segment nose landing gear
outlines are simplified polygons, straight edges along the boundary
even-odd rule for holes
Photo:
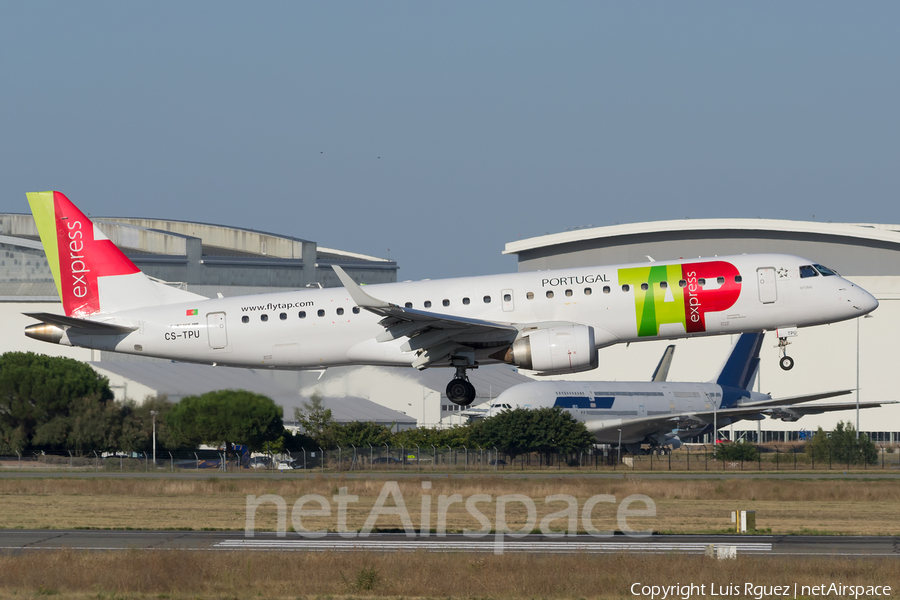
[[[783,370],[788,371],[792,369],[794,365],[794,360],[786,354],[786,346],[790,344],[786,337],[778,337],[779,342],[777,346],[780,350],[781,356],[779,360],[779,365]]]

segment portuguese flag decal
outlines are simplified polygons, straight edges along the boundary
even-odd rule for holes
[[[198,309],[190,309],[186,311],[186,316],[191,316],[198,315]]]

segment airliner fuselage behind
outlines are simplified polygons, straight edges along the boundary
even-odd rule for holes
[[[584,424],[600,444],[623,444],[631,453],[641,453],[643,443],[658,448],[679,447],[684,439],[692,438],[742,420],[761,420],[767,417],[785,421],[796,421],[806,415],[860,408],[875,408],[891,402],[879,401],[821,404],[814,401],[850,394],[852,390],[828,391],[777,399],[750,389],[758,370],[759,352],[765,336],[761,333],[745,333],[740,336],[716,379],[709,382],[665,382],[665,371],[659,380],[656,375],[667,368],[665,354],[652,382],[576,381],[534,381],[516,385],[502,392],[486,413],[477,416],[493,416],[506,410],[556,407],[567,412]]]

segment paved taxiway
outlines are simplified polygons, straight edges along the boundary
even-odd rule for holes
[[[271,532],[258,533],[253,537],[245,537],[243,531],[127,531],[105,530],[0,530],[0,552],[19,553],[30,551],[71,549],[76,550],[179,550],[328,551],[371,551],[494,552],[497,548],[497,538],[493,535],[477,538],[460,535],[408,537],[401,533],[373,533],[366,537],[345,538],[333,533],[318,539],[304,538],[294,533],[280,538]],[[735,546],[738,554],[826,556],[892,556],[900,558],[900,536],[739,536],[717,535],[655,535],[642,538],[619,535],[604,538],[584,535],[561,538],[553,538],[541,535],[529,535],[521,538],[503,537],[502,552],[577,553],[601,553],[624,552],[703,554],[709,544]]]

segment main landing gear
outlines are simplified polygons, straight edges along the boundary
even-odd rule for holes
[[[446,395],[449,401],[461,406],[469,406],[474,400],[476,396],[476,392],[475,388],[468,380],[466,373],[466,366],[456,366],[456,376],[448,385],[446,389]]]

